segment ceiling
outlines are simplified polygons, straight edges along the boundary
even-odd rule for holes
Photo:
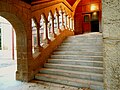
[[[76,0],[65,0],[68,1],[68,2],[72,7],[73,5],[74,4]]]
[[[50,1],[49,2],[54,0],[21,0],[23,1],[30,4],[32,2],[39,1],[43,3],[44,2],[46,2]],[[72,6],[75,2],[77,0],[65,0],[69,2],[68,3]]]

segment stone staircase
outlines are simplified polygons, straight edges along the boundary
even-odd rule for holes
[[[88,33],[90,34],[85,34],[81,35],[71,36],[66,39],[53,53],[48,61],[44,64],[44,68],[40,69],[39,73],[35,75],[35,79],[38,80],[46,81],[61,84],[63,84],[80,88],[89,88],[92,90],[104,90],[103,85],[103,51],[102,38],[102,34],[100,33]]]

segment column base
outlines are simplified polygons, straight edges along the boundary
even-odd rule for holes
[[[16,80],[25,82],[29,82],[30,80],[34,79],[34,75],[31,74],[33,73],[25,72],[20,71],[22,72],[19,71],[16,71]]]

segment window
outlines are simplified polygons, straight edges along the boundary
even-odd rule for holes
[[[90,19],[89,15],[84,15],[84,22],[89,22],[90,20]]]

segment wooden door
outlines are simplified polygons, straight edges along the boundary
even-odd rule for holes
[[[83,14],[83,17],[82,28],[83,26],[82,30],[83,28],[83,33],[91,32],[91,24],[90,19],[91,17],[90,16],[92,15],[88,14]]]

